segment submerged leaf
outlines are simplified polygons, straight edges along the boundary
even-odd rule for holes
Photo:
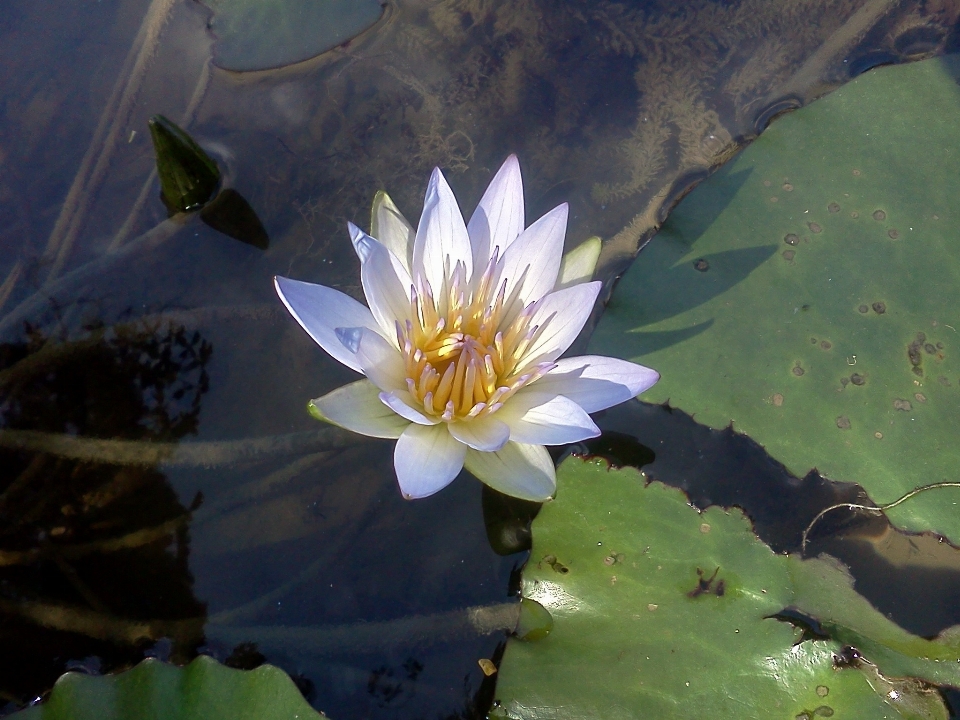
[[[776,555],[756,537],[743,513],[712,507],[702,513],[691,507],[682,491],[656,483],[648,484],[634,469],[612,470],[603,461],[587,462],[573,458],[559,468],[557,499],[543,507],[533,524],[534,546],[523,576],[523,596],[541,603],[553,617],[552,633],[536,642],[510,641],[499,671],[497,717],[524,718],[562,717],[647,717],[662,720],[703,717],[774,717],[947,718],[942,699],[925,682],[960,683],[960,649],[951,638],[931,642],[911,635],[888,620],[853,590],[849,575],[832,560]],[[895,680],[906,670],[919,679]]]
[[[376,22],[384,12],[381,0],[203,0],[215,12],[209,26],[217,39],[214,49],[214,61],[220,68],[237,71],[252,71],[279,67],[308,59],[349,40]]]

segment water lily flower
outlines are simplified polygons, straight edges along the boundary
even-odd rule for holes
[[[525,228],[522,180],[518,160],[511,155],[496,174],[467,224],[440,169],[432,172],[419,225],[415,231],[384,192],[375,198],[370,236],[350,223],[350,236],[361,263],[361,282],[367,306],[334,289],[277,276],[275,288],[289,311],[312,338],[335,359],[366,377],[310,402],[311,412],[318,418],[368,436],[396,439],[394,465],[402,494],[409,499],[430,496],[449,484],[464,467],[487,485],[509,495],[532,500],[548,500],[556,489],[555,467],[544,445],[568,444],[597,436],[600,431],[588,414],[633,398],[659,380],[657,371],[623,360],[600,356],[560,357],[576,338],[591,313],[602,283],[590,282],[599,253],[599,239],[590,240],[563,257],[568,208],[564,203]]]

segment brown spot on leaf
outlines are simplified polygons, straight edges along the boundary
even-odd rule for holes
[[[720,570],[718,566],[709,577],[704,577],[704,573],[701,568],[697,568],[698,582],[697,586],[687,593],[687,597],[696,598],[706,594],[714,594],[721,598],[725,593],[725,580],[716,578]]]

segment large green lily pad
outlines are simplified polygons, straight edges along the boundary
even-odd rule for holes
[[[63,675],[57,682],[49,698],[41,704],[12,715],[17,720],[306,720],[325,717],[311,708],[289,677],[280,669],[266,665],[251,671],[234,670],[219,664],[209,657],[201,656],[183,668],[149,659],[119,675],[96,677],[73,672]]]
[[[643,398],[676,406],[712,428],[732,426],[756,440],[798,476],[815,467],[828,478],[860,483],[876,503],[889,503],[917,486],[958,478],[960,411],[960,183],[960,136],[955,129],[960,110],[959,64],[950,58],[874,70],[808,107],[781,118],[735,160],[688,196],[622,279],[592,341],[591,350],[633,359],[659,369],[663,379]],[[937,531],[960,541],[960,489],[928,491],[889,512],[891,519],[905,529]]]
[[[604,461],[586,462],[572,457],[559,468],[557,500],[546,504],[533,525],[534,547],[523,576],[523,594],[547,607],[556,621],[550,635],[536,642],[510,641],[500,670],[494,715],[512,718],[572,717],[637,718],[807,718],[947,718],[940,696],[910,676],[948,684],[960,683],[960,648],[951,631],[935,642],[912,636],[888,620],[852,589],[850,578],[833,560],[776,555],[756,537],[743,513],[712,507],[702,513],[690,506],[682,491],[657,483],[646,484],[635,469],[611,470]],[[809,639],[796,624],[773,617],[786,613],[805,618],[830,638]],[[863,658],[847,663],[854,655],[843,647],[854,646]]]
[[[252,71],[279,67],[308,59],[349,40],[376,22],[383,12],[381,0],[201,0],[215,13],[209,25],[217,40],[214,49],[214,61],[220,68],[237,71]]]

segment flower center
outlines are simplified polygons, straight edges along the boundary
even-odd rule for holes
[[[479,417],[496,412],[517,390],[543,376],[555,364],[547,362],[528,367],[523,357],[537,336],[539,326],[530,324],[538,304],[532,303],[514,313],[509,309],[518,303],[517,297],[506,298],[506,280],[496,284],[497,251],[471,294],[463,267],[459,262],[436,298],[427,280],[420,278],[420,289],[411,288],[411,319],[403,325],[397,322],[397,337],[405,362],[407,388],[414,399],[422,405],[425,414],[449,422]]]

